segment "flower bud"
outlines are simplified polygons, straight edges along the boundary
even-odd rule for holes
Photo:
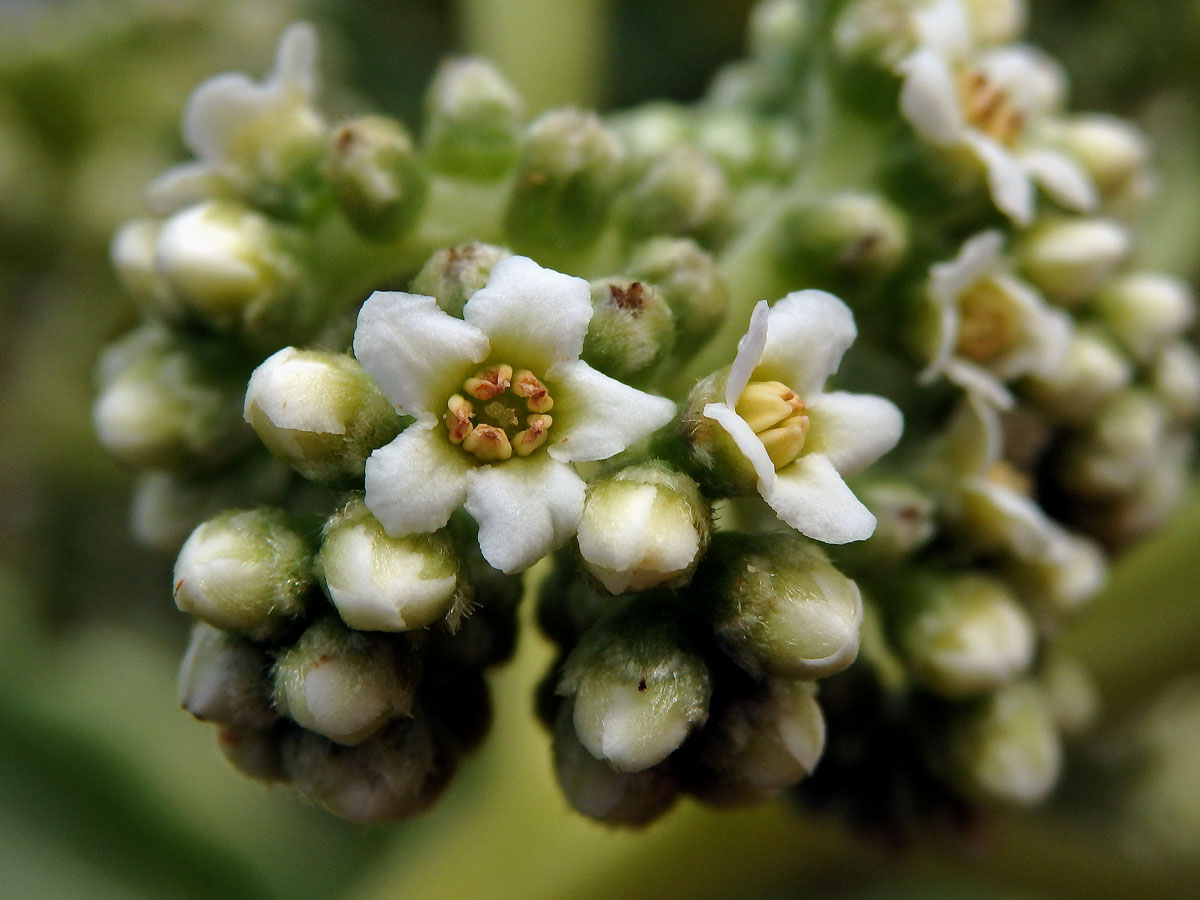
[[[341,746],[312,733],[298,730],[285,740],[283,746],[283,768],[296,790],[335,814],[358,824],[368,824],[405,818],[425,810],[436,798],[454,770],[454,761],[445,749],[439,747],[429,725],[423,717],[393,720],[372,738],[351,747]]]
[[[916,679],[927,688],[944,697],[958,699],[983,693],[1007,682],[1030,666],[1036,645],[1034,625],[1017,601],[1000,581],[980,575],[964,574],[922,581],[911,588],[897,626],[898,645],[906,657]]]
[[[463,308],[472,295],[484,287],[493,266],[502,259],[512,255],[511,251],[505,248],[479,242],[473,242],[439,250],[428,260],[411,282],[410,289],[413,293],[435,297],[440,307],[452,316],[461,317]]]
[[[555,723],[553,746],[555,772],[562,791],[573,808],[587,817],[611,825],[637,826],[644,825],[664,814],[674,803],[679,793],[678,782],[662,765],[633,773],[616,770],[607,761],[594,757],[577,737],[571,703],[566,703],[559,712]]]
[[[711,587],[711,614],[715,632],[725,651],[746,671],[788,678],[810,679],[826,677],[847,668],[857,656],[863,611],[861,596],[856,583],[838,571],[816,545],[794,533],[779,533],[750,536],[719,532],[697,578]]]
[[[708,771],[699,784],[688,787],[706,801],[725,805],[764,802],[807,777],[820,760],[825,745],[825,722],[813,682],[770,679],[759,695],[734,701],[706,726],[700,738],[699,759]]]
[[[1025,236],[1018,249],[1018,255],[1024,274],[1052,300],[1070,306],[1095,292],[1130,250],[1130,236],[1125,227],[1112,220],[1092,218],[1051,219],[1032,228]]]
[[[674,317],[671,309],[652,284],[624,278],[606,278],[590,282],[593,313],[585,338],[582,358],[600,371],[618,380],[634,386],[653,374],[666,357],[674,342]]]
[[[253,335],[282,327],[292,315],[292,299],[299,273],[296,262],[286,253],[275,226],[266,218],[248,208],[225,202],[205,202],[185,209],[164,221],[157,245],[157,265],[180,312],[196,316],[208,326],[222,332],[242,330]]]
[[[506,214],[506,227],[511,239],[520,246],[563,251],[577,250],[592,245],[605,223],[622,162],[621,145],[595,115],[567,109],[545,113],[529,126],[521,151],[516,180]]]
[[[366,459],[374,449],[387,443],[400,432],[403,419],[356,360],[344,354],[285,347],[266,359],[253,373],[246,388],[243,416],[273,455],[313,481],[334,483],[362,478]]]
[[[271,689],[268,675],[271,661],[266,653],[246,639],[198,622],[193,628],[190,642],[181,664],[178,694],[180,705],[198,720],[258,729],[270,727],[277,719],[271,704]]]
[[[1055,526],[1045,532],[1043,544],[1038,554],[1012,560],[1007,569],[1013,583],[1033,610],[1043,632],[1055,633],[1076,616],[1103,587],[1107,577],[1107,560],[1101,548],[1090,540]]]
[[[1002,687],[953,723],[950,741],[952,773],[967,792],[982,798],[1018,805],[1032,805],[1044,799],[1057,783],[1062,761],[1062,748],[1050,708],[1042,691],[1032,681],[1019,681]]]
[[[691,141],[693,118],[692,111],[686,107],[670,102],[651,102],[611,116],[606,121],[623,146],[626,164],[631,171],[640,173],[673,149]]]
[[[730,228],[733,212],[733,197],[723,171],[706,153],[689,146],[681,146],[671,150],[658,159],[622,198],[621,213],[626,232],[633,240],[657,235],[692,236],[706,245],[719,244]]]
[[[523,112],[521,100],[514,89],[489,62],[478,58],[449,59],[440,66],[426,94],[423,134],[426,160],[431,169],[451,176],[485,180],[497,178],[510,170],[518,155],[519,134]]]
[[[1048,371],[1032,374],[1023,385],[1023,392],[1031,397],[1040,408],[1050,413],[1058,420],[1072,424],[1083,424],[1093,418],[1105,402],[1131,383],[1133,368],[1128,358],[1115,347],[1107,336],[1098,329],[1085,326],[1074,331],[1069,340],[1064,357],[1058,366]]]
[[[1072,116],[1053,133],[1057,143],[1081,165],[1091,178],[1097,189],[1105,199],[1115,198],[1136,187],[1138,182],[1147,178],[1150,153],[1147,137],[1130,122],[1113,116],[1098,114]]]
[[[266,507],[253,510],[230,510],[196,527],[182,547],[174,568],[174,599],[179,609],[215,627],[245,635],[256,640],[266,640],[280,633],[305,611],[308,591],[312,583],[311,553],[306,541],[289,526],[284,512]]]
[[[887,563],[896,563],[911,555],[926,544],[933,536],[936,530],[934,519],[934,503],[929,494],[903,481],[880,481],[866,486],[859,491],[859,497],[876,519],[877,523],[874,534],[859,546],[871,557]]]
[[[578,530],[578,544],[584,567],[613,594],[643,590],[660,584],[679,585],[687,581],[708,544],[711,528],[711,512],[692,479],[657,462],[628,467],[610,476],[593,480],[588,486],[581,523]]]
[[[365,116],[342,124],[332,137],[332,154],[327,171],[338,205],[349,221],[366,237],[378,240],[393,240],[411,226],[423,208],[428,192],[428,182],[408,133],[394,120],[380,116]]]
[[[1109,327],[1116,338],[1138,362],[1147,363],[1160,349],[1190,326],[1195,318],[1195,301],[1188,285],[1180,279],[1153,272],[1134,272],[1109,280],[1096,296],[1094,305],[1101,318]]]
[[[220,726],[217,735],[218,748],[228,761],[243,774],[256,780],[268,782],[287,781],[287,776],[283,769],[282,746],[287,727],[279,727],[285,723],[277,722],[275,727],[259,728],[240,726]]]
[[[837,284],[847,280],[856,281],[878,279],[892,272],[907,254],[908,244],[907,223],[900,212],[876,195],[847,192],[794,206],[781,223],[776,253],[779,262],[787,271],[803,275],[806,279],[824,284]]]
[[[387,721],[397,716],[411,716],[418,678],[419,660],[406,644],[399,644],[381,635],[352,631],[334,617],[328,616],[310,625],[294,645],[282,652],[276,660],[274,670],[274,696],[277,709],[301,726],[341,744],[351,746],[362,742],[380,730]]]
[[[1145,474],[1159,463],[1165,443],[1167,424],[1166,410],[1158,399],[1147,391],[1128,389],[1114,396],[1101,410],[1085,431],[1069,441],[1055,471],[1063,483],[1074,493],[1088,497],[1110,496],[1132,491]]]
[[[596,759],[605,759],[620,772],[639,772],[662,762],[706,719],[712,682],[704,659],[688,647],[676,624],[653,609],[633,608],[606,619],[587,632],[565,661],[557,693],[574,701],[573,722],[579,740]]]
[[[1150,382],[1156,396],[1162,401],[1175,424],[1187,426],[1192,426],[1200,415],[1200,355],[1189,342],[1181,340],[1173,342],[1163,349],[1154,362],[1150,372]]]
[[[238,375],[222,348],[175,334],[152,322],[134,331],[106,349],[98,365],[99,392],[92,411],[93,424],[102,446],[125,464],[139,468],[196,469],[222,462],[246,449],[249,434],[236,415]]]
[[[1026,0],[963,0],[973,37],[982,44],[1004,44],[1018,40],[1024,32],[1028,16],[1028,12]]]
[[[556,557],[553,571],[542,583],[538,593],[537,622],[544,634],[557,644],[568,647],[574,646],[583,635],[604,617],[623,605],[623,601],[614,598],[581,572],[573,556],[563,554]]]
[[[751,56],[767,64],[779,64],[796,56],[804,47],[811,32],[809,5],[798,0],[764,0],[753,7],[748,27],[748,46]]]
[[[706,341],[723,319],[727,303],[727,292],[711,256],[693,241],[686,239],[656,238],[640,246],[626,269],[632,276],[653,284],[658,294],[672,310],[676,334],[675,348],[693,354],[698,345]]]
[[[1098,688],[1091,674],[1078,660],[1060,653],[1053,653],[1044,661],[1038,674],[1038,682],[1043,691],[1055,724],[1060,732],[1067,738],[1081,736],[1091,729],[1099,718],[1101,702]]]
[[[316,565],[326,591],[344,622],[352,628],[369,631],[404,631],[423,628],[445,617],[454,605],[463,603],[467,588],[452,538],[447,531],[390,538],[362,501],[361,495],[354,495],[346,506],[325,523]]]
[[[123,288],[132,296],[140,301],[152,300],[161,288],[156,267],[156,247],[161,226],[158,221],[151,219],[137,219],[123,224],[115,233],[110,244],[109,253],[111,263]]]
[[[780,120],[765,120],[743,108],[720,108],[705,111],[696,121],[696,144],[723,168],[734,183],[764,178],[785,178],[797,169],[802,157],[803,142],[796,128],[788,122]]]

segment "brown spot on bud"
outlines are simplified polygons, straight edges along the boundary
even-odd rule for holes
[[[644,309],[646,302],[646,294],[644,286],[640,281],[634,281],[627,288],[623,288],[616,284],[610,284],[610,302],[621,309],[629,311],[636,315]]]

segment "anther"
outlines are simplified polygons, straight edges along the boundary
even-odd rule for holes
[[[508,389],[512,381],[513,373],[512,367],[506,364],[498,365],[481,369],[463,383],[463,388],[466,393],[479,400],[491,400],[503,393]]]
[[[530,415],[526,420],[528,428],[515,434],[513,441],[513,449],[519,457],[527,456],[540,447],[545,444],[553,420],[551,416],[542,414]]]
[[[547,413],[553,408],[554,402],[545,385],[529,370],[520,370],[513,377],[512,391],[516,395],[525,399],[528,410],[532,413]]]
[[[474,415],[474,409],[472,404],[459,394],[451,396],[447,403],[448,411],[443,415],[443,420],[448,430],[450,439],[455,444],[462,443],[467,436],[472,432],[473,426],[472,419]]]
[[[501,429],[491,425],[481,424],[474,428],[462,442],[462,446],[483,462],[501,461],[509,459],[512,455],[513,449],[506,434]]]

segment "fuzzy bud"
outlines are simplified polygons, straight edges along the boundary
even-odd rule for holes
[[[653,374],[666,357],[674,342],[674,317],[670,307],[651,284],[624,278],[609,278],[592,281],[591,286],[593,313],[584,342],[582,358],[601,372],[634,386]]]
[[[466,588],[453,540],[446,531],[390,538],[356,494],[345,507],[327,521],[316,561],[317,569],[327,592],[343,621],[356,630],[403,631],[425,627],[445,617],[454,605],[462,602]]]
[[[414,221],[423,208],[428,192],[427,179],[415,152],[410,135],[396,122],[383,116],[367,116],[342,124],[333,135],[328,173],[338,205],[349,220],[363,235],[375,240],[391,240],[402,234]]]
[[[657,160],[623,197],[621,211],[626,232],[635,239],[658,235],[691,236],[708,245],[719,243],[729,230],[733,213],[733,196],[722,170],[709,155],[692,147],[682,146],[673,149]]]
[[[411,282],[410,288],[413,293],[435,297],[440,307],[451,315],[461,317],[463,308],[472,295],[484,287],[492,268],[496,263],[513,254],[506,248],[478,242],[474,242],[439,250],[428,260]]]
[[[686,583],[708,543],[711,529],[711,513],[693,480],[656,462],[625,468],[613,475],[591,481],[588,488],[577,539],[584,566],[613,594],[643,590],[664,583],[675,585]]]
[[[1125,227],[1112,220],[1091,218],[1052,219],[1035,226],[1026,234],[1018,248],[1018,258],[1024,274],[1052,300],[1070,307],[1095,292],[1130,250],[1130,236]]]
[[[693,353],[698,345],[708,339],[724,317],[728,294],[711,256],[693,241],[686,239],[656,238],[642,245],[630,261],[627,271],[633,276],[653,284],[659,295],[672,310],[677,335],[676,347]]]
[[[1096,296],[1094,306],[1115,337],[1139,363],[1148,362],[1160,349],[1190,326],[1195,318],[1195,301],[1188,285],[1180,279],[1153,272],[1134,272],[1112,279],[1106,283]]]
[[[900,212],[876,195],[847,192],[795,206],[783,220],[776,250],[778,261],[787,271],[802,274],[810,281],[836,286],[845,281],[877,280],[892,272],[908,253],[908,225]]]
[[[484,180],[497,178],[510,170],[517,157],[522,114],[522,103],[515,90],[488,61],[477,58],[450,59],[441,65],[426,94],[423,132],[426,160],[432,169],[450,176]]]
[[[288,627],[305,611],[308,591],[312,583],[311,552],[306,541],[289,526],[285,514],[280,510],[261,508],[253,510],[230,510],[202,524],[193,531],[181,549],[174,568],[174,599],[179,609],[215,627],[260,640],[269,639]]]
[[[180,705],[198,720],[258,729],[267,728],[277,720],[270,701],[271,690],[268,675],[271,661],[267,654],[248,640],[198,622],[193,628],[191,639],[181,665],[178,696]]]
[[[253,373],[246,388],[243,415],[273,455],[313,481],[333,483],[361,478],[366,459],[373,450],[389,442],[401,430],[402,418],[357,361],[348,355],[286,347],[266,359]]]
[[[1128,358],[1114,346],[1110,338],[1099,329],[1083,326],[1072,333],[1064,357],[1058,366],[1048,371],[1031,375],[1022,388],[1041,408],[1059,420],[1074,424],[1084,424],[1094,416],[1107,400],[1130,384],[1134,369]]]

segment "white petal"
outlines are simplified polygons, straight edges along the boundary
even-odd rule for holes
[[[751,464],[757,477],[759,493],[766,497],[766,491],[773,487],[776,477],[775,468],[762,442],[745,421],[736,413],[734,409],[723,403],[706,404],[703,410],[703,415],[716,421],[729,435],[742,453]]]
[[[898,69],[904,77],[899,100],[901,112],[922,138],[942,146],[955,144],[962,139],[965,127],[954,77],[945,58],[934,50],[920,49],[899,63]]]
[[[840,544],[867,539],[875,531],[876,519],[852,493],[828,458],[820,454],[813,453],[804,455],[778,472],[773,486],[762,492],[763,498],[784,522],[814,540],[834,544]]]
[[[983,73],[989,83],[998,87],[1021,112],[1026,122],[1036,121],[1050,112],[1061,109],[1065,101],[1067,89],[1066,75],[1060,65],[1045,53],[1028,44],[1009,44],[983,53],[974,62],[975,67]]]
[[[999,231],[987,231],[974,236],[964,243],[958,255],[951,261],[936,264],[931,267],[926,299],[934,307],[938,331],[936,339],[930,342],[930,362],[918,377],[921,383],[928,383],[945,371],[954,353],[959,330],[959,310],[958,297],[982,276],[997,266],[1004,237]]]
[[[984,165],[990,193],[996,207],[1018,225],[1025,226],[1032,221],[1034,210],[1033,187],[1027,175],[1014,156],[992,139],[974,131],[967,131],[964,140]]]
[[[151,181],[146,189],[146,201],[150,212],[159,217],[165,218],[188,207],[210,199],[236,199],[237,192],[228,174],[218,166],[193,161],[172,166]]]
[[[318,87],[317,64],[318,40],[316,31],[312,24],[303,20],[290,24],[280,37],[273,69],[268,82],[279,86],[278,90],[297,93],[302,98],[310,100],[314,98]]]
[[[491,271],[485,287],[468,299],[463,311],[464,319],[482,330],[490,340],[496,361],[531,370],[540,377],[554,363],[578,358],[592,313],[589,285],[584,280],[541,267],[527,257],[513,256],[499,261]]]
[[[903,427],[903,417],[899,409],[889,400],[873,395],[841,392],[818,395],[807,403],[807,414],[810,419],[810,428],[805,445],[806,452],[822,454],[843,474],[861,470],[893,448],[899,440]]]
[[[852,313],[847,305],[832,294],[817,289],[790,293],[771,307],[765,346],[754,376],[756,380],[778,380],[800,394],[802,399],[819,393],[825,382],[836,370],[845,352],[855,340],[857,332]]]
[[[473,468],[467,476],[467,496],[465,507],[479,525],[479,545],[483,556],[493,567],[510,574],[524,570],[567,541],[576,531],[582,514],[585,486],[583,481],[570,465],[540,454],[526,459],[513,459],[500,464]]]
[[[434,531],[446,525],[453,511],[463,504],[467,491],[467,474],[476,464],[464,451],[451,444],[439,422],[431,416],[413,424],[387,445],[374,451],[368,459],[365,468],[365,504],[392,537],[411,533]]]
[[[917,36],[918,45],[948,57],[959,57],[966,54],[971,44],[970,25],[966,11],[960,0],[935,0],[920,6],[911,13],[913,29]]]
[[[554,365],[546,374],[546,382],[555,401],[551,414],[554,419],[547,451],[553,458],[564,461],[590,461],[610,458],[670,422],[677,410],[672,400],[638,390],[599,372],[580,359]]]
[[[944,373],[947,379],[965,390],[971,397],[982,401],[999,410],[1011,409],[1015,401],[1011,393],[994,374],[967,360],[953,358],[945,365]]]
[[[1080,166],[1063,154],[1048,150],[1030,150],[1022,153],[1019,158],[1020,163],[1029,175],[1037,181],[1056,202],[1072,210],[1083,212],[1095,210],[1098,200],[1096,189],[1091,179]]]
[[[769,306],[766,301],[759,301],[754,308],[747,331],[739,341],[737,351],[726,384],[726,402],[732,409],[747,385],[762,356],[766,343],[769,324]]]
[[[361,307],[354,337],[354,352],[364,369],[378,384],[385,395],[397,408],[414,415],[427,411],[440,415],[449,396],[461,391],[461,383],[472,374],[472,367],[487,358],[490,349],[487,337],[477,328],[444,312],[432,297],[405,293],[376,291]]]

